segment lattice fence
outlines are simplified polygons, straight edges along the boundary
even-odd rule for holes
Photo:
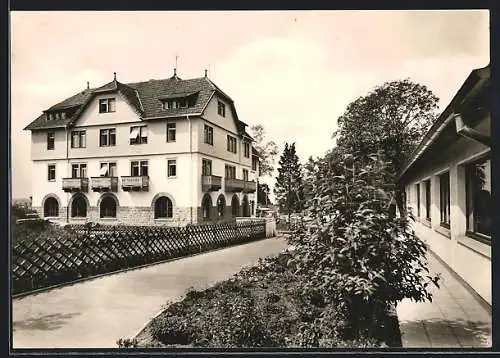
[[[21,241],[12,248],[12,280],[14,294],[33,290],[100,274],[197,253],[264,238],[266,237],[266,221],[255,221],[198,226],[176,227],[101,226],[92,228],[81,225],[75,225],[71,227],[73,234],[70,238],[55,238],[25,242]]]

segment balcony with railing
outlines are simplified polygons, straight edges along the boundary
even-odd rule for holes
[[[122,185],[122,189],[125,191],[148,191],[149,189],[149,177],[147,176],[122,176],[121,179]]]
[[[225,191],[228,192],[241,192],[244,190],[245,186],[245,181],[241,179],[229,178],[225,178]]]
[[[210,175],[203,175],[202,178],[202,190],[203,192],[214,191],[218,191],[222,186],[222,179],[220,176]]]
[[[252,193],[256,192],[257,188],[257,183],[254,181],[245,181],[244,184],[243,192],[246,193]]]
[[[113,192],[117,192],[118,186],[118,177],[91,177],[91,186],[93,191],[96,192],[105,192],[109,191]]]
[[[62,181],[62,187],[63,191],[68,192],[87,192],[88,190],[89,179],[85,177],[81,177],[83,178],[63,178]]]

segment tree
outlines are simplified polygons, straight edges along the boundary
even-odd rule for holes
[[[272,205],[272,203],[269,197],[270,189],[268,185],[266,184],[260,184],[259,182],[257,189],[257,203],[263,205]]]
[[[285,142],[285,148],[280,158],[279,163],[278,174],[274,190],[277,202],[281,209],[285,211],[289,218],[289,223],[291,213],[302,210],[303,205],[302,188],[302,177],[301,166],[295,148],[295,143],[289,144]]]
[[[263,126],[259,124],[251,127],[252,135],[255,141],[253,144],[253,146],[256,150],[261,158],[260,167],[260,172],[263,176],[267,175],[272,176],[274,169],[274,162],[275,158],[278,153],[278,147],[274,141],[269,141],[265,142],[265,130]]]
[[[377,87],[367,95],[359,98],[349,104],[345,112],[338,120],[339,130],[334,134],[337,138],[337,145],[356,157],[357,166],[362,167],[368,160],[368,156],[381,151],[382,156],[390,163],[387,170],[392,177],[392,181],[394,185],[397,174],[403,170],[406,162],[429,128],[436,117],[438,99],[426,86],[414,83],[406,79],[386,83]],[[403,197],[403,188],[396,188],[396,200],[401,212],[404,212]]]

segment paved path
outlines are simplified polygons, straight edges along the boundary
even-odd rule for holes
[[[476,299],[433,255],[429,253],[430,272],[440,272],[442,276],[439,290],[434,285],[432,291],[434,295],[433,302],[417,303],[405,300],[396,306],[402,335],[402,347],[434,348],[491,347],[491,325],[492,319],[491,315]]]
[[[198,289],[207,287],[238,272],[242,265],[258,262],[258,258],[279,252],[287,246],[284,238],[273,238],[260,241],[134,270],[110,275],[13,300],[13,348],[116,348],[117,338],[130,338],[136,335],[148,321],[161,311],[162,307],[167,301],[178,299],[192,286]]]

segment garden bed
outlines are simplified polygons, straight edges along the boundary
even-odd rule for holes
[[[278,256],[261,260],[258,265],[243,270],[229,279],[202,291],[189,291],[183,301],[172,303],[158,316],[148,323],[146,327],[133,339],[120,342],[119,346],[132,346],[144,348],[159,347],[209,347],[213,348],[248,347],[275,347],[290,348],[295,347],[348,348],[375,348],[400,345],[399,331],[395,317],[388,313],[385,322],[372,330],[376,335],[355,340],[342,338],[341,333],[344,322],[336,320],[333,304],[325,304],[325,300],[319,295],[303,295],[303,277],[299,277],[287,268],[289,255],[285,252]]]

